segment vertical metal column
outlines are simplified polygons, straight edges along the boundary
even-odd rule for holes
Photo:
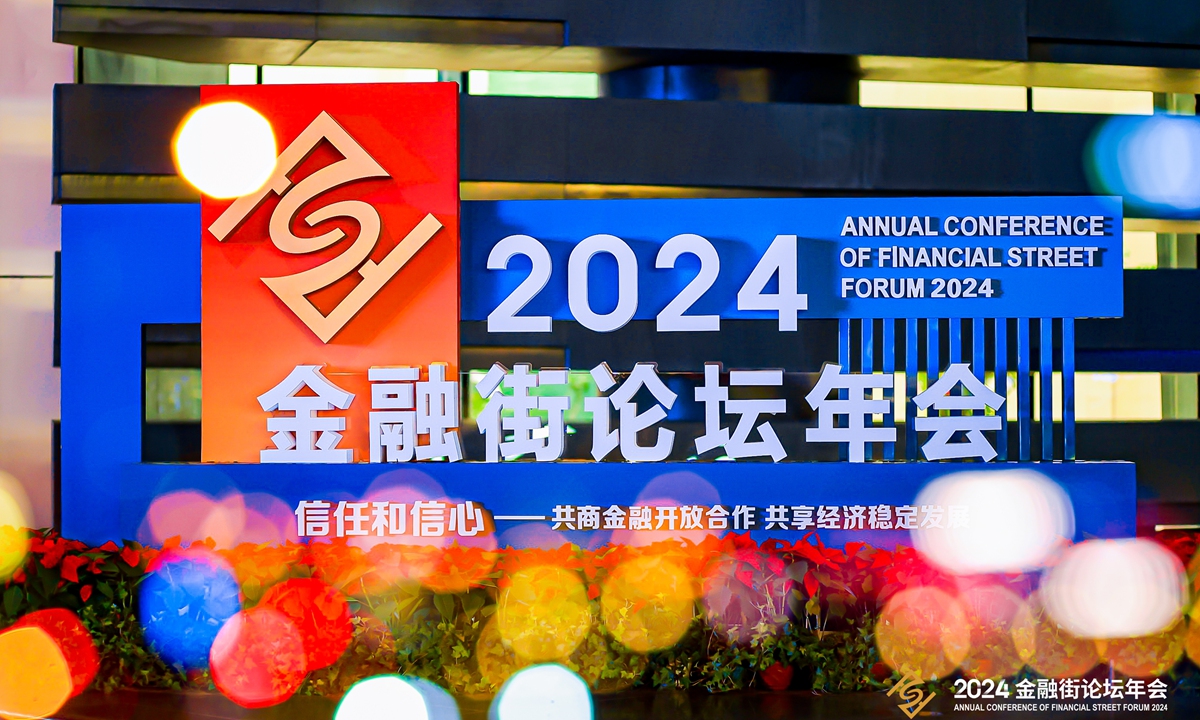
[[[1017,373],[1018,403],[1019,441],[1019,462],[1029,462],[1031,458],[1031,428],[1032,400],[1030,382],[1030,370],[1031,356],[1029,318],[1017,318]]]
[[[895,318],[883,318],[882,323],[882,369],[885,374],[893,375],[893,387],[884,391],[884,398],[891,401],[892,412],[884,416],[884,427],[895,427],[895,404],[896,400],[894,389],[895,355]],[[892,462],[895,458],[895,443],[883,443],[883,460]]]
[[[995,390],[1001,397],[1007,398],[1008,383],[1007,372],[1007,318],[995,318],[994,323],[995,355],[994,366]],[[997,413],[1000,418],[1000,427],[996,437],[997,460],[1005,463],[1008,459],[1008,439],[1007,416],[1009,406],[1007,402]]]
[[[1049,318],[1043,318],[1039,320],[1040,338],[1040,417],[1042,442],[1041,461],[1052,461],[1054,453],[1053,424],[1053,320]]]
[[[957,318],[948,318],[949,328],[949,355],[948,364],[956,364],[962,362],[962,338],[961,336],[962,320]]]
[[[973,373],[980,382],[985,382],[986,374],[986,364],[985,322],[983,318],[976,318],[972,320],[972,363]]]
[[[918,353],[918,318],[905,319],[906,333],[905,370],[906,376],[906,409],[905,460],[914,461],[918,459],[917,437],[914,422],[917,412],[914,400],[917,393],[919,360]]]
[[[939,320],[934,318],[926,320],[927,330],[927,382],[926,387],[933,385],[936,381],[940,373],[939,342]]]
[[[844,373],[850,373],[850,353],[851,321],[847,318],[840,318],[839,323],[839,359],[838,363]],[[844,461],[848,460],[848,446],[843,443],[838,443],[839,460]],[[848,399],[847,389],[838,389],[838,398],[842,400]],[[838,419],[834,416],[835,426]]]
[[[927,379],[926,388],[932,386],[936,381],[940,373],[940,355],[939,320],[935,318],[926,320],[927,338],[927,360],[926,365]],[[926,410],[927,414],[938,412],[930,408]]]
[[[1075,461],[1075,395],[1074,388],[1075,372],[1074,341],[1075,331],[1073,318],[1063,318],[1062,323],[1063,328],[1062,353],[1062,375],[1063,397],[1062,422],[1064,443],[1063,454],[1063,461]]]
[[[860,372],[864,374],[871,374],[874,370],[874,355],[873,328],[874,320],[869,318],[860,319],[861,327],[861,363]],[[874,443],[867,443],[864,448],[864,460],[873,460]],[[874,420],[871,416],[867,421],[869,425],[873,425]]]

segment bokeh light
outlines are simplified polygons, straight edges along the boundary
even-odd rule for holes
[[[10,474],[0,471],[0,583],[6,580],[22,566],[29,550],[29,537],[27,529],[31,524],[32,515],[28,498],[22,486]]]
[[[645,653],[672,646],[684,635],[694,616],[695,592],[692,581],[685,569],[667,558],[657,555],[644,555],[624,562],[617,566],[603,584],[601,592],[601,605],[603,620],[608,630],[618,641],[633,651]]]
[[[334,720],[459,720],[460,716],[456,702],[444,689],[425,679],[388,674],[375,676],[359,681],[344,695],[335,712]]]
[[[1169,115],[1156,115],[1149,117],[1118,116],[1106,120],[1094,134],[1088,147],[1087,166],[1092,186],[1099,192],[1124,196],[1126,207],[1160,217],[1188,217],[1200,214],[1200,119]]]
[[[967,613],[958,599],[943,590],[932,587],[916,587],[901,591],[888,600],[876,626],[876,642],[883,662],[903,674],[912,674],[923,680],[943,678],[956,669],[967,657],[971,647],[971,633]]]
[[[241,102],[219,102],[201,106],[185,118],[175,138],[174,151],[176,165],[181,175],[204,194],[214,198],[235,198],[255,192],[265,184],[275,170],[277,153],[275,136],[269,122],[258,112]]]
[[[715,631],[733,644],[746,644],[761,636],[778,634],[788,622],[788,605],[793,581],[785,574],[786,568],[782,560],[769,554],[754,550],[727,557],[719,562],[704,582],[702,600],[708,622]]]
[[[225,623],[241,609],[239,586],[230,567],[217,554],[202,549],[172,550],[156,558],[139,589],[139,616],[146,639],[157,653],[168,663],[186,668],[201,668],[206,667],[214,641]]]
[[[275,705],[287,700],[301,685],[307,673],[304,644],[295,626],[281,612],[260,606],[236,614],[224,624],[213,643],[210,658],[210,671],[213,683],[222,694],[243,707],[257,708]]]
[[[73,611],[62,608],[53,608],[31,612],[20,618],[12,627],[36,627],[42,630],[53,639],[68,665],[72,682],[72,697],[79,695],[89,686],[99,670],[100,659],[92,635]]]
[[[564,666],[556,664],[532,665],[515,673],[503,686],[490,707],[488,716],[489,720],[592,720],[594,711],[591,695],[586,684],[582,678]]]
[[[989,584],[967,588],[960,593],[959,599],[966,613],[970,631],[970,652],[960,665],[965,676],[983,679],[1014,676],[1025,664],[1016,646],[1013,634],[1014,623],[1022,617],[1025,603],[1017,594],[1002,586]]]
[[[1040,592],[1030,596],[1013,621],[1013,638],[1014,644],[1023,662],[1044,677],[1057,679],[1081,677],[1101,662],[1094,640],[1077,637],[1061,627],[1045,612],[1040,599]]]
[[[301,638],[305,653],[307,670],[312,671],[331,665],[344,653],[349,644],[353,630],[349,607],[343,594],[318,579],[310,578],[293,578],[273,586],[263,597],[258,607],[273,609],[289,620]]]
[[[1187,623],[1181,618],[1169,627],[1157,633],[1147,636],[1111,639],[1104,644],[1104,657],[1115,670],[1128,677],[1134,678],[1149,679],[1164,675],[1171,670],[1183,656],[1188,633]]]
[[[52,637],[39,627],[22,627],[7,630],[0,634],[0,718],[44,718],[56,713],[71,696],[73,689],[71,670],[66,660]]]
[[[521,658],[537,662],[567,658],[584,639],[593,624],[586,588],[579,574],[550,564],[519,570],[509,578],[510,584],[500,593],[497,612],[497,628],[501,636]]]
[[[923,527],[912,532],[914,544],[928,559],[946,569],[959,574],[972,574],[1027,570],[1038,567],[1058,545],[1074,536],[1074,515],[1069,498],[1057,484],[1036,472],[1025,470],[1007,470],[990,472],[966,472],[950,474],[933,481],[920,492],[915,504],[947,507],[960,506],[968,508],[969,521],[958,527]]]
[[[149,544],[162,545],[168,538],[179,537],[182,544],[186,545],[196,541],[205,541],[211,539],[217,548],[231,548],[237,544],[246,527],[247,513],[243,496],[237,492],[228,493],[218,499],[197,490],[179,490],[158,495],[152,502],[146,516],[145,523],[149,531],[149,537],[144,538]]]
[[[1192,619],[1188,622],[1187,633],[1185,639],[1185,651],[1189,659],[1198,666],[1200,666],[1200,619],[1196,618],[1196,608],[1193,608]]]
[[[1183,568],[1178,558],[1156,542],[1142,539],[1091,540],[1072,547],[1065,552],[1058,564],[1047,571],[1040,590],[1045,608],[1055,621],[1075,635],[1085,638],[1122,638],[1154,635],[1166,629],[1179,618],[1187,600],[1187,586]]]
[[[497,687],[502,686],[517,670],[532,664],[515,653],[511,645],[504,640],[499,632],[497,619],[494,613],[485,623],[481,629],[473,653],[481,678],[485,683]]]

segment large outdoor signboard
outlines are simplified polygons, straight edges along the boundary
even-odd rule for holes
[[[915,527],[966,527],[981,508],[918,503],[922,487],[945,473],[1034,467],[1057,482],[1076,505],[1077,535],[1118,536],[1133,533],[1134,477],[1129,463],[1074,463],[1074,321],[1122,315],[1122,219],[1120,199],[1101,197],[715,199],[458,202],[456,90],[452,83],[305,87],[204,87],[203,102],[238,100],[260,111],[274,127],[280,153],[276,172],[259,192],[230,202],[204,198],[200,210],[146,208],[142,225],[125,217],[138,209],[70,208],[64,219],[64,248],[105,231],[101,214],[121,212],[127,244],[162,254],[151,236],[197,237],[199,258],[171,257],[185,266],[170,288],[110,287],[131,327],[150,322],[201,322],[203,362],[202,465],[150,465],[89,438],[88,455],[64,460],[65,476],[111,467],[121,475],[120,534],[133,534],[154,497],[176,490],[265,494],[294,509],[296,536],[316,539],[362,535],[469,540],[487,529],[514,543],[546,543],[545,532],[587,543],[665,533],[744,531],[775,537],[817,530],[834,539],[883,533],[874,541],[891,545]],[[638,321],[701,347],[715,348],[731,321],[762,323],[786,347],[805,320],[837,320],[840,347],[798,397],[784,393],[785,371],[777,367],[726,367],[699,359],[685,383],[669,377],[650,352],[627,366],[537,367],[518,358],[512,367],[459,368],[459,323],[478,322],[498,346],[546,345],[565,322],[601,336]],[[696,436],[679,437],[668,421],[683,403],[701,409]],[[798,463],[801,443],[835,448],[848,463]],[[63,328],[85,328],[95,310],[68,295]],[[1049,399],[1054,375],[1061,377],[1062,403],[1034,403],[1033,382]],[[198,316],[170,299],[195,292],[201,298]],[[1041,453],[1032,453],[1034,413],[1041,413]],[[801,412],[812,418],[800,432],[790,425]],[[64,437],[75,431],[64,404]],[[64,390],[75,381],[64,360]]]

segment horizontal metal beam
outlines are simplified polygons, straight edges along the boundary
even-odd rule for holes
[[[717,0],[382,0],[56,0],[55,38],[61,42],[191,61],[318,64],[334,62],[451,69],[573,69],[605,72],[649,54],[661,62],[681,62],[686,53],[822,54],[939,60],[942,70],[963,71],[954,61],[1026,62],[1200,69],[1200,5],[1188,0],[1110,0],[1101,4],[1090,0],[859,0],[851,4],[841,0],[745,0],[735,3]],[[1103,81],[1103,74],[1075,67],[1068,82]]]
[[[752,189],[762,193],[899,194],[1083,194],[1089,192],[1082,161],[1088,138],[1102,117],[1056,114],[871,109],[854,106],[607,99],[574,99],[461,96],[461,176],[464,181],[577,185],[665,186]],[[179,121],[200,101],[197,87],[59,85],[55,95],[55,178],[76,175],[175,175],[170,143]]]

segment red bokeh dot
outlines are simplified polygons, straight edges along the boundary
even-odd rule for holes
[[[36,627],[41,629],[53,639],[65,658],[71,673],[72,685],[71,698],[81,694],[91,683],[99,670],[99,656],[91,634],[74,612],[61,608],[55,608],[36,611],[25,615],[16,622],[12,627]]]
[[[303,643],[309,670],[316,670],[331,665],[344,653],[350,642],[353,631],[350,609],[342,593],[319,580],[311,578],[294,578],[275,585],[264,595],[258,607],[270,608],[280,613],[293,623]]]
[[[247,611],[238,612],[228,620],[217,635],[210,654],[210,670],[213,683],[221,693],[243,707],[260,708],[278,704],[286,700],[299,688],[307,673],[304,645],[294,624],[286,617],[273,609],[260,606]]]

